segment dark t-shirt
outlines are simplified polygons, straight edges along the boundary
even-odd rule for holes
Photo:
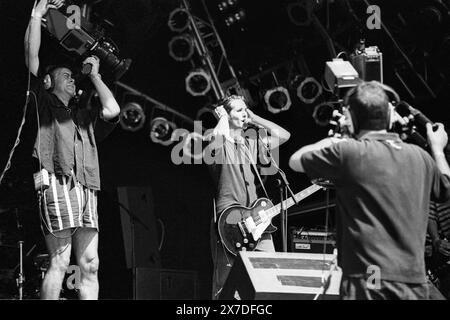
[[[430,197],[443,199],[449,196],[449,177],[441,174],[431,156],[422,149],[414,145],[403,143],[395,133],[370,133],[357,140],[351,139],[334,144],[321,150],[305,153],[301,159],[305,171],[311,179],[324,178],[332,181],[336,188],[337,203],[339,212],[337,221],[339,262],[345,276],[368,276],[368,266],[378,266],[381,279],[411,283],[425,283],[424,246],[427,226]]]
[[[96,190],[100,190],[100,180],[97,149],[94,131],[98,129],[109,133],[116,124],[104,121],[97,121],[99,117],[99,109],[94,107],[90,108],[80,108],[75,105],[67,108],[57,96],[45,90],[43,83],[40,79],[31,74],[31,87],[33,92],[30,96],[31,106],[37,101],[39,128],[33,151],[33,156],[39,159],[42,167],[58,176],[70,176],[73,169],[79,182],[86,187]]]
[[[256,134],[247,134],[241,141],[233,141],[222,136],[215,137],[216,140],[211,142],[210,146],[216,142],[217,144],[214,148],[214,162],[209,167],[216,185],[216,211],[218,215],[229,206],[237,204],[245,206],[250,206],[258,197],[256,188],[256,184],[259,179],[256,175],[255,168],[256,164],[267,164],[268,162],[263,144]]]

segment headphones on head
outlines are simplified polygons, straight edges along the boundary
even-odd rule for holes
[[[45,74],[43,78],[43,82],[45,90],[50,91],[50,93],[53,89],[55,85],[55,81],[54,79],[53,72],[59,67],[55,65],[50,65],[45,68]]]
[[[394,121],[394,107],[400,100],[400,98],[393,88],[377,81],[372,81],[368,82],[363,82],[354,87],[348,91],[344,98],[344,106],[343,113],[346,120],[346,124],[348,132],[352,135],[357,134],[360,130],[360,125],[354,111],[349,104],[350,99],[356,94],[361,85],[368,84],[374,84],[381,88],[387,96],[388,100],[387,120],[386,129],[391,129],[393,125]]]
[[[66,68],[70,70],[72,70],[70,66],[65,64],[60,64],[56,65],[50,65],[45,68],[44,76],[43,79],[44,89],[50,92],[54,89],[55,85],[54,71],[60,68]]]

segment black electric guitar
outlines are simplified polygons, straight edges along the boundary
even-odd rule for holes
[[[223,244],[228,251],[234,255],[241,250],[253,251],[256,247],[263,233],[265,232],[272,233],[278,229],[271,223],[273,217],[280,213],[281,203],[274,206],[270,200],[266,198],[258,198],[250,208],[244,206],[236,205],[230,206],[223,210],[218,219],[217,225],[220,238]],[[314,184],[296,194],[295,199],[299,202],[308,196],[323,188]],[[295,204],[294,199],[290,198],[282,202],[286,209]]]

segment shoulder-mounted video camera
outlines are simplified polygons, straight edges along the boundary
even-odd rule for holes
[[[92,29],[90,21],[86,20],[85,8],[81,8],[77,5],[68,3],[58,9],[49,9],[45,17],[46,21],[46,29],[59,43],[66,50],[83,58],[94,55],[100,59],[102,65],[106,66],[106,71],[110,73],[116,81],[121,78],[129,68],[132,61],[131,59],[123,59],[119,58],[119,50],[112,40],[104,36],[104,32],[96,32],[86,29]]]

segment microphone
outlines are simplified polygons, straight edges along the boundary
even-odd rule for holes
[[[261,129],[265,129],[265,127],[261,126],[250,121],[246,122],[245,121],[246,128],[252,128],[257,130]]]

